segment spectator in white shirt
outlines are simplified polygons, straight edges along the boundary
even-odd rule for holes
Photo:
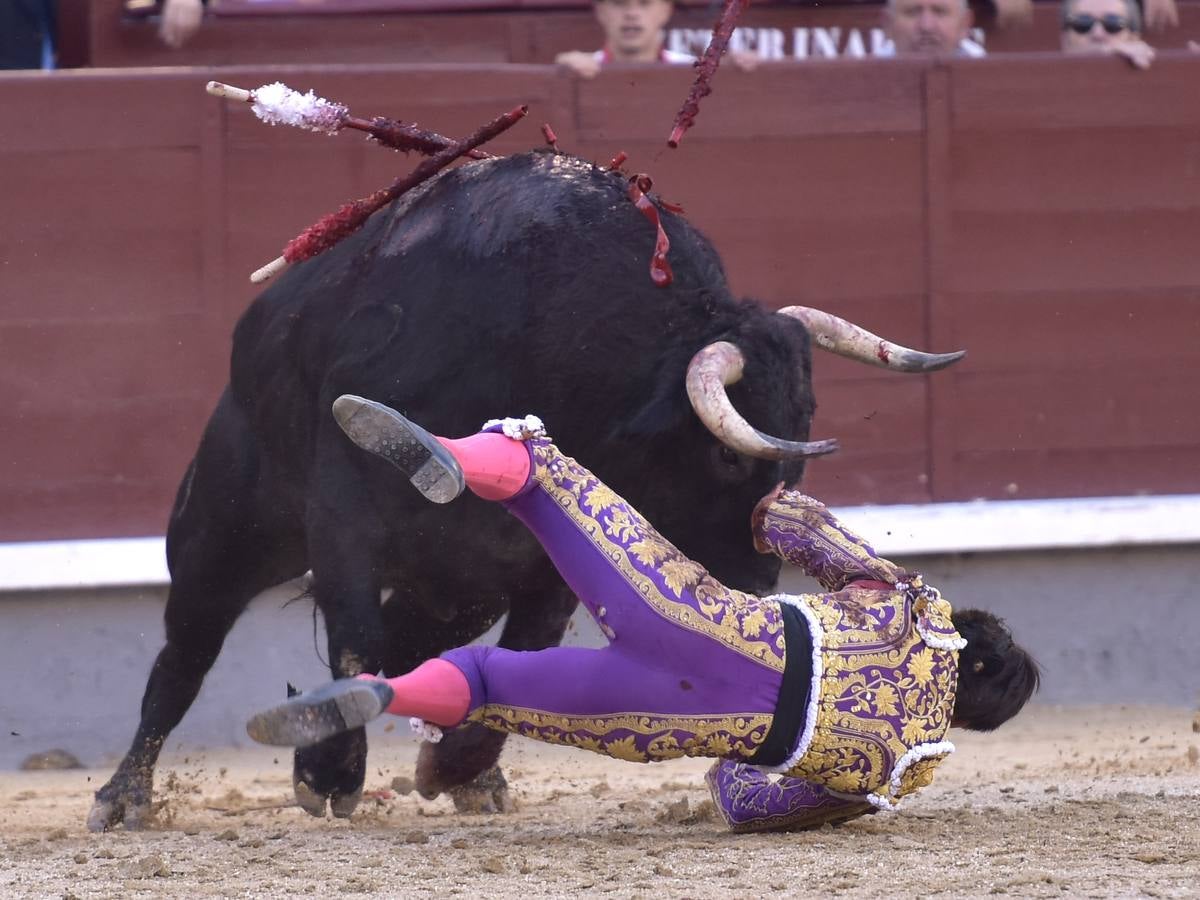
[[[555,61],[584,77],[594,77],[605,64],[612,63],[693,63],[695,58],[690,55],[671,51],[665,48],[665,28],[674,10],[673,0],[593,0],[594,13],[604,33],[605,41],[603,48],[597,51],[569,51],[558,54]]]

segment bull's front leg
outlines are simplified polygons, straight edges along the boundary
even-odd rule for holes
[[[514,808],[506,779],[497,764],[508,734],[472,724],[446,731],[440,743],[423,743],[419,753],[416,772],[416,787],[423,797],[431,799],[444,792],[449,793],[460,813],[506,812]],[[561,641],[578,600],[551,572],[554,581],[543,590],[530,591],[514,598],[497,645],[512,650],[537,650],[556,645]]]
[[[353,677],[364,672],[375,673],[381,669],[383,624],[379,609],[380,583],[366,541],[357,543],[344,530],[332,540],[310,539],[314,599],[324,618],[328,639],[328,661],[333,679]],[[353,813],[361,798],[366,768],[367,743],[365,729],[358,728],[295,752],[293,782],[297,804],[313,816],[324,817],[327,802],[334,817],[347,818]]]

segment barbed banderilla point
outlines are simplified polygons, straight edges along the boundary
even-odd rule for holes
[[[692,126],[699,111],[700,100],[712,92],[710,83],[730,40],[738,17],[749,0],[725,0],[725,4],[714,26],[712,38],[701,59],[696,63],[697,75],[687,97],[677,114],[674,125],[667,142],[669,147],[676,148],[687,130]]]
[[[211,80],[206,86],[207,93],[235,102],[252,104],[252,110],[259,119],[271,125],[281,124],[331,135],[347,128],[364,132],[374,141],[388,148],[404,152],[415,151],[429,156],[452,145],[453,139],[411,124],[384,117],[362,118],[353,116],[345,105],[316,96],[310,89],[305,95],[278,82],[250,90]],[[480,150],[472,150],[466,155],[476,159],[490,158],[490,154]]]
[[[480,145],[504,132],[528,113],[528,106],[522,105],[492,120],[467,137],[450,145],[425,159],[410,173],[399,178],[386,188],[379,190],[364,198],[350,202],[312,225],[287,244],[281,256],[252,273],[251,282],[262,283],[290,264],[308,259],[328,249],[361,227],[371,215],[403,194],[437,174],[441,170]]]

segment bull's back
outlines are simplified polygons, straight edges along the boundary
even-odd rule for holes
[[[268,397],[273,409],[256,414],[276,422],[304,419],[316,396],[333,385],[419,409],[421,399],[444,395],[451,376],[464,417],[530,408],[550,412],[581,392],[608,395],[624,390],[631,373],[621,359],[651,357],[656,344],[673,333],[700,340],[717,306],[732,306],[718,257],[706,240],[681,217],[661,211],[672,245],[669,257],[676,278],[670,288],[658,288],[649,277],[656,230],[628,198],[626,177],[575,158],[544,150],[467,163],[423,184],[371,218],[362,229],[323,254],[293,268],[255,300],[236,328],[231,376],[234,396],[249,408]],[[580,384],[581,357],[592,360],[586,384]]]

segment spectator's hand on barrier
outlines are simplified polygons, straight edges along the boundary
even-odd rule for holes
[[[1179,25],[1179,15],[1176,0],[1144,0],[1144,15],[1146,27],[1153,30],[1160,31],[1170,27],[1175,27]]]
[[[164,0],[159,29],[159,36],[165,44],[174,49],[178,49],[188,42],[200,26],[204,11],[202,0]]]
[[[601,65],[593,53],[581,51],[567,51],[557,55],[555,59],[556,64],[567,68],[584,78],[592,78],[599,72]]]
[[[996,23],[1003,28],[1015,26],[1026,26],[1032,23],[1033,15],[1033,5],[1032,0],[993,0],[996,8]],[[1173,2],[1173,0],[1166,0],[1166,2]]]
[[[1137,38],[1113,45],[1112,52],[1126,59],[1133,67],[1143,70],[1148,69],[1153,61],[1155,54],[1153,47]]]

